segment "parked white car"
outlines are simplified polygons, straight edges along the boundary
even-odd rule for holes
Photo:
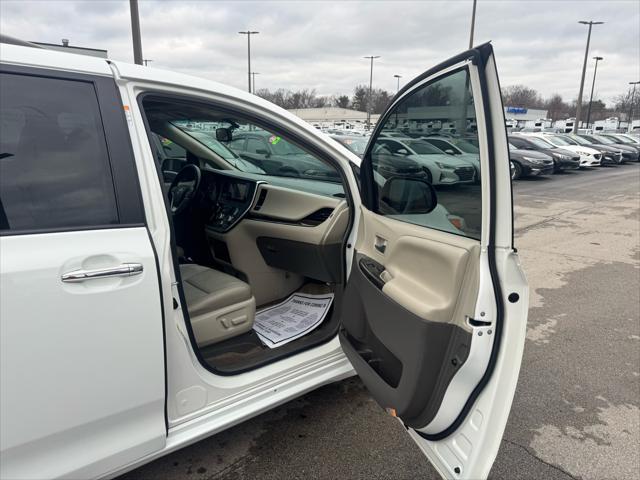
[[[423,167],[427,176],[427,180],[434,185],[450,185],[475,182],[476,176],[476,168],[469,162],[445,153],[424,140],[405,137],[381,137],[377,139],[376,145],[386,150],[394,156],[406,157],[414,161]]]
[[[452,137],[430,136],[420,138],[450,155],[454,155],[458,158],[474,166],[476,170],[476,179],[480,179],[480,170],[479,149],[471,143],[461,138]]]
[[[486,478],[497,454],[515,393],[526,331],[528,288],[513,244],[510,170],[499,85],[491,44],[484,44],[450,59],[412,81],[381,116],[368,148],[376,143],[387,122],[414,107],[428,115],[460,115],[455,98],[474,98],[481,109],[476,130],[481,153],[482,185],[439,195],[422,177],[394,176],[377,185],[370,150],[362,160],[301,119],[251,94],[204,79],[119,62],[41,49],[5,36],[0,51],[0,377],[0,478],[111,478],[230,427],[325,384],[358,374],[375,400],[397,418],[443,478]],[[425,87],[448,91],[439,83],[472,87],[472,94],[453,91],[451,106],[429,105]],[[298,302],[290,316],[255,314],[293,294]],[[192,136],[194,129],[215,133],[215,147]],[[220,152],[219,144],[236,148],[243,162]],[[270,132],[253,144],[245,132]],[[285,152],[277,156],[264,149],[264,137],[274,151]],[[312,323],[297,311],[314,313]],[[162,141],[175,147],[165,152]]]
[[[532,136],[542,138],[556,147],[571,151],[580,155],[580,166],[585,167],[600,166],[602,159],[602,153],[598,150],[594,148],[582,145],[574,145],[563,139],[559,134],[545,133],[518,133],[521,135]]]

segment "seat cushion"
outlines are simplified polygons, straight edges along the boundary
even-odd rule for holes
[[[204,266],[193,264],[181,264],[180,269],[184,293],[189,313],[195,316],[252,299],[251,287],[246,283],[230,275]]]

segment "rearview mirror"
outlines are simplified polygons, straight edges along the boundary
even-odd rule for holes
[[[232,139],[232,130],[228,128],[217,128],[215,132],[216,134],[216,139],[221,142],[230,142]]]
[[[437,196],[434,187],[428,182],[422,179],[416,178],[395,176],[388,179],[385,183],[380,193],[379,207],[382,214],[426,214],[431,212],[437,206]]]

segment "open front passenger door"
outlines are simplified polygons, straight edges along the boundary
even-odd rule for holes
[[[510,168],[502,102],[492,46],[486,44],[456,56],[421,75],[402,89],[381,117],[367,147],[361,170],[363,204],[359,214],[357,239],[345,295],[340,340],[346,354],[374,399],[403,422],[409,433],[444,478],[486,478],[498,452],[517,382],[526,331],[528,288],[513,246]],[[417,176],[415,168],[403,169],[410,160],[421,167]],[[457,151],[435,147],[446,142],[455,145]]]

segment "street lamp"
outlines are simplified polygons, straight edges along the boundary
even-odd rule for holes
[[[634,82],[629,82],[629,85],[633,85],[631,100],[629,114],[628,125],[629,123],[628,129],[630,132],[632,128],[633,110],[635,99],[635,93],[636,85],[640,84],[640,81],[636,81]]]
[[[250,41],[251,35],[259,34],[261,32],[246,30],[248,31],[243,31],[237,32],[240,34],[247,35],[248,55],[248,91],[250,94],[252,90],[251,65],[251,58]]]
[[[141,40],[140,25],[138,4],[138,0],[130,0],[130,10],[132,33],[132,38],[134,57],[134,63],[139,65],[143,65],[143,58]]]
[[[475,25],[476,9],[477,0],[473,0],[473,5],[471,23],[470,32],[469,49],[473,49],[473,41]]]
[[[395,74],[394,77],[395,78],[397,79],[397,91],[399,91],[399,86],[400,78],[402,78],[402,76],[397,74]]]
[[[255,95],[256,90],[255,83],[255,76],[261,74],[258,72],[252,72],[251,75],[252,75],[253,83],[253,92]]]
[[[577,133],[580,123],[582,104],[583,91],[588,57],[588,55],[592,26],[602,24],[605,22],[583,21],[577,22],[589,26],[586,46],[581,79],[577,103],[576,118],[573,129],[573,133]]]
[[[593,79],[592,86],[589,103],[587,118],[587,128],[589,128],[591,111],[592,107],[592,102],[594,90],[596,76],[597,70],[598,61],[603,60],[603,57],[596,56],[592,58],[596,59],[595,60],[594,74]]]
[[[370,122],[371,117],[372,91],[372,86],[373,64],[373,60],[381,57],[379,56],[365,56],[364,59],[370,59],[370,77],[369,92],[367,106],[367,130],[371,129],[370,128],[371,120]]]

